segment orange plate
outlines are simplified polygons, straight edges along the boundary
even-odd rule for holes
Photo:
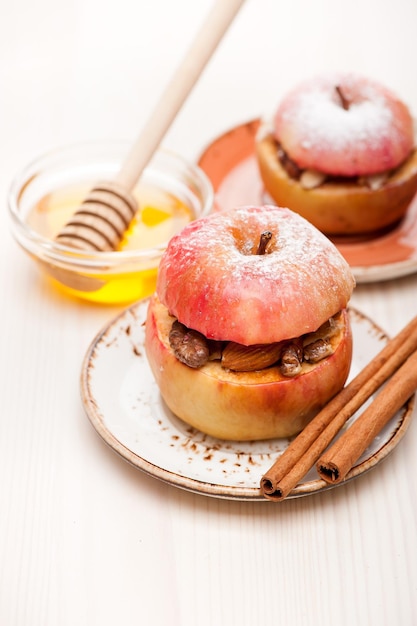
[[[257,165],[254,149],[255,139],[260,120],[256,119],[235,127],[211,142],[199,159],[199,164],[211,180],[215,193],[215,205],[218,210],[251,204],[259,205],[269,202],[264,193]],[[334,238],[333,241],[350,265],[358,283],[386,280],[415,273],[417,269],[417,198],[412,203],[405,218],[395,228],[376,237],[365,239],[349,239]]]

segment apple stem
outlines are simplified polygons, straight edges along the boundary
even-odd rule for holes
[[[263,255],[266,253],[266,249],[272,237],[272,232],[268,231],[265,231],[260,234],[260,239],[256,254],[259,255]]]
[[[340,86],[338,84],[335,88],[336,91],[340,99],[342,106],[344,110],[348,110],[350,106],[350,102],[346,97],[343,92]]]

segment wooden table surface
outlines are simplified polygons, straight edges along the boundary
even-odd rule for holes
[[[353,482],[327,492],[278,504],[226,501],[185,492],[146,475],[127,464],[102,442],[86,417],[80,398],[79,381],[82,360],[92,339],[122,308],[95,305],[69,299],[51,288],[11,237],[5,199],[13,175],[37,155],[63,144],[93,139],[123,138],[133,141],[210,7],[211,0],[137,0],[41,0],[2,1],[0,25],[0,181],[3,209],[0,213],[0,329],[0,626],[257,626],[414,626],[417,622],[417,425],[414,420],[402,442],[382,464]],[[400,94],[417,112],[417,84],[415,77],[417,3],[412,0],[353,0],[349,2],[248,0],[164,140],[164,145],[194,160],[210,141],[231,126],[272,111],[283,93],[300,79],[328,69],[356,70],[382,81]],[[417,273],[406,277],[358,286],[351,302],[390,335],[400,330],[417,312]]]

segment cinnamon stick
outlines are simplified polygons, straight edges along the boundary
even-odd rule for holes
[[[407,360],[393,376],[387,384],[376,397],[371,404],[321,458],[317,462],[317,470],[321,478],[330,483],[335,484],[342,482],[352,467],[376,436],[395,414],[407,401],[417,389],[417,350]]]
[[[283,500],[291,491],[305,474],[311,469],[346,422],[364,403],[405,361],[417,348],[417,315],[409,324],[392,339],[386,345],[361,371],[352,381],[337,394],[299,434],[261,479],[260,487],[262,493],[265,498],[276,501]]]

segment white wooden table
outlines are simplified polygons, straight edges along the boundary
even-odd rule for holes
[[[222,501],[182,491],[146,476],[120,459],[102,442],[86,418],[78,392],[82,357],[96,334],[122,307],[101,307],[71,300],[52,290],[11,238],[5,204],[6,191],[16,171],[44,150],[79,140],[135,137],[180,58],[210,6],[210,0],[120,0],[0,1],[0,184],[3,201],[0,216],[0,505],[0,626],[104,626],[140,624],[146,626],[329,626],[414,626],[417,622],[417,426],[415,419],[401,443],[381,465],[357,480],[329,492],[278,504]],[[194,160],[210,140],[229,127],[273,110],[282,93],[298,80],[326,69],[357,70],[391,85],[417,112],[417,84],[415,77],[417,3],[412,0],[353,0],[349,2],[248,0],[165,139],[165,145]],[[390,334],[400,330],[417,312],[417,274],[388,282],[358,286],[351,302]]]

